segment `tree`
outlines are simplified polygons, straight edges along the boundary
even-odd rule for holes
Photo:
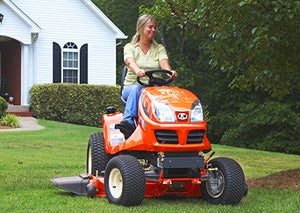
[[[209,46],[212,58],[211,65],[218,68],[227,73],[233,74],[234,77],[230,84],[231,87],[236,87],[248,91],[251,89],[266,91],[273,97],[281,99],[288,94],[295,93],[299,88],[300,84],[299,77],[300,33],[300,1],[272,0],[245,0],[219,1],[203,0],[208,14],[207,21],[211,39]]]
[[[234,0],[230,1],[216,0],[156,0],[154,6],[148,11],[162,18],[165,30],[173,29],[177,42],[176,48],[178,53],[186,56],[185,48],[188,47],[189,40],[199,39],[199,34],[205,34],[210,36],[204,39],[208,42],[204,45],[209,52],[211,58],[210,63],[211,67],[221,71],[232,77],[230,84],[231,88],[238,88],[244,91],[259,90],[268,92],[272,96],[280,100],[286,95],[295,93],[299,91],[300,81],[298,73],[300,49],[300,1],[272,0]]]

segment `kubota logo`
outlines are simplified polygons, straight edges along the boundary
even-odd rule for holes
[[[178,117],[179,120],[186,120],[188,116],[187,115],[186,113],[179,113],[177,117]]]

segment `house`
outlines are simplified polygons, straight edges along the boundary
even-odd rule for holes
[[[127,38],[122,31],[107,18],[100,9],[95,6],[90,0],[53,0],[49,1],[41,0],[0,0],[0,77],[6,81],[6,88],[8,93],[13,96],[15,105],[29,105],[30,98],[29,93],[31,86],[35,84],[52,83],[63,83],[116,85],[116,47],[122,40]]]

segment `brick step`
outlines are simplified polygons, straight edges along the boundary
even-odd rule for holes
[[[21,117],[32,117],[32,113],[29,110],[29,106],[21,105],[9,105],[7,111],[6,109],[6,113],[13,114],[14,114]]]
[[[32,113],[30,112],[7,112],[5,113],[12,114],[13,114],[20,117],[32,117]]]

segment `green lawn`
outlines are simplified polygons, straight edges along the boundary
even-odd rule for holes
[[[85,172],[86,160],[86,151],[89,135],[100,130],[99,128],[68,124],[43,120],[38,122],[46,128],[38,131],[8,132],[0,132],[0,212],[181,212],[273,212],[299,212],[300,200],[300,191],[284,190],[270,190],[254,188],[249,188],[249,193],[238,206],[215,206],[207,203],[198,198],[167,199],[163,198],[155,199],[145,198],[141,206],[128,208],[109,204],[105,198],[90,199],[84,196],[75,196],[57,188],[50,182],[50,178],[61,176],[73,176]],[[284,170],[300,168],[300,156],[229,147],[217,145],[213,145],[213,149],[217,154],[213,157],[222,156],[231,157],[239,162],[243,168],[247,178],[260,177]],[[284,179],[289,177],[281,177]]]

